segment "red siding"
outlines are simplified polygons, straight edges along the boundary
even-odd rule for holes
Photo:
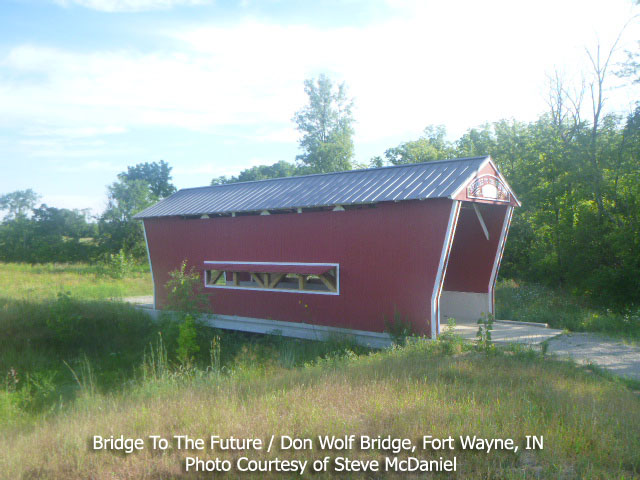
[[[177,268],[184,259],[201,271],[205,260],[217,261],[340,263],[340,296],[270,291],[255,291],[207,289],[213,313],[325,325],[381,332],[385,329],[384,318],[391,319],[395,308],[414,325],[417,331],[428,335],[430,331],[430,301],[451,208],[451,199],[434,200],[379,204],[375,207],[341,212],[316,212],[262,216],[245,216],[188,220],[176,218],[145,219],[159,309],[166,303],[166,292],[163,286],[168,279],[168,272]]]
[[[507,209],[507,205],[490,205],[477,203],[489,233],[489,241],[485,236],[477,216],[469,203],[461,210],[450,256],[444,283],[444,290],[452,291],[485,293],[489,292],[490,279],[498,247],[503,224]]]

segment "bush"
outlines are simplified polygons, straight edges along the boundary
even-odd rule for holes
[[[210,310],[208,298],[203,290],[202,281],[199,273],[192,267],[187,271],[187,262],[185,259],[179,268],[169,273],[170,279],[165,285],[168,295],[168,305],[172,310],[185,313],[195,313]]]
[[[388,333],[392,340],[393,344],[400,346],[406,345],[407,338],[415,335],[414,329],[412,323],[401,315],[397,308],[394,308],[394,313],[392,321],[384,318],[385,332]]]
[[[99,265],[99,273],[106,275],[112,278],[121,279],[130,275],[134,270],[137,265],[135,258],[131,255],[127,253],[124,249],[121,249],[116,253],[107,254],[104,259]]]
[[[193,360],[193,355],[200,351],[200,348],[197,342],[197,331],[194,317],[190,314],[186,314],[182,323],[179,328],[177,355],[181,363],[186,364],[190,364]]]

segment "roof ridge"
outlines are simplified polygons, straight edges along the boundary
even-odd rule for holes
[[[391,165],[379,167],[330,172],[280,177],[257,180],[253,180],[241,182],[235,182],[223,184],[194,187],[190,187],[179,189],[176,193],[188,190],[192,190],[212,188],[241,185],[279,180],[286,180],[313,177],[337,175],[340,174],[348,174],[389,169],[413,167],[430,164],[437,164],[453,162],[458,162],[472,160],[477,160],[489,158],[489,155],[481,155],[483,156],[465,157],[452,159],[438,160],[415,163],[409,163],[397,165]]]

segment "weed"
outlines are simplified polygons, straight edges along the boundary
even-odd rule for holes
[[[204,311],[210,310],[208,298],[204,292],[201,278],[199,273],[192,267],[187,271],[187,260],[184,260],[179,269],[174,270],[169,273],[170,278],[165,286],[168,296],[168,304],[169,308],[181,313],[189,313],[193,314]]]
[[[200,349],[199,345],[197,343],[197,333],[195,320],[192,314],[185,314],[182,322],[179,327],[177,354],[179,360],[182,364],[189,365],[193,362],[193,355],[197,353]]]
[[[63,362],[71,372],[81,392],[86,396],[93,396],[96,392],[96,383],[94,373],[89,360],[85,354],[77,362],[77,366],[78,374],[64,359]]]
[[[149,343],[148,350],[148,354],[145,348],[142,366],[143,381],[158,380],[166,377],[169,371],[168,354],[167,350],[163,341],[162,333],[158,332],[154,343],[153,341]]]
[[[5,379],[5,390],[8,392],[15,392],[20,381],[19,375],[15,368],[11,367],[7,373]]]
[[[482,313],[481,319],[480,317],[477,322],[478,326],[478,330],[476,335],[477,341],[476,345],[478,349],[487,352],[494,350],[496,349],[492,341],[491,332],[493,328],[494,317],[493,314],[488,314]]]
[[[412,323],[401,315],[397,307],[394,307],[393,319],[388,321],[386,317],[384,317],[385,332],[388,333],[392,340],[393,344],[401,346],[406,344],[407,338],[415,335],[414,329]]]
[[[215,335],[211,340],[210,353],[210,367],[212,371],[217,372],[221,372],[221,339],[219,335]]]
[[[124,249],[120,249],[117,253],[106,254],[102,261],[98,263],[97,268],[99,274],[105,275],[115,279],[123,279],[132,274],[138,263],[134,257],[126,252]]]
[[[435,350],[446,355],[452,355],[461,353],[464,348],[464,339],[459,335],[455,333],[455,319],[450,318],[444,331],[440,333],[435,342]]]

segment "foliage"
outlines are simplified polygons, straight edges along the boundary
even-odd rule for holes
[[[397,308],[394,308],[393,318],[389,320],[385,317],[384,319],[385,331],[391,337],[393,344],[402,346],[406,344],[407,338],[415,335],[413,324],[406,318],[402,316]]]
[[[194,316],[190,314],[185,314],[182,322],[179,327],[179,333],[177,341],[178,346],[177,349],[177,356],[181,363],[186,364],[191,364],[193,360],[193,355],[197,353],[200,349],[200,348],[197,342],[197,330]]]
[[[5,214],[4,221],[6,221],[26,218],[28,214],[35,206],[40,197],[40,196],[31,189],[20,190],[5,194],[0,196],[0,210],[4,210],[8,213]]]
[[[178,312],[194,314],[210,309],[208,298],[204,291],[202,283],[202,279],[200,275],[193,266],[187,270],[187,260],[184,260],[178,269],[169,272],[170,279],[165,286],[168,296],[168,305],[170,309]]]
[[[131,182],[139,180],[145,182],[148,186],[151,195],[158,199],[167,197],[176,192],[176,187],[171,182],[172,178],[170,174],[172,169],[167,162],[161,160],[158,162],[147,162],[127,167],[127,171],[120,174],[118,178],[122,181]]]
[[[500,275],[572,290],[621,312],[638,304],[640,297],[640,167],[640,106],[626,118],[609,115],[586,122],[564,108],[567,98],[555,98],[550,112],[529,123],[505,120],[471,129],[453,143],[446,142],[443,127],[431,128],[417,141],[404,143],[387,151],[385,161],[378,157],[371,160],[374,165],[385,163],[398,164],[454,157],[490,155],[521,201],[522,207],[515,209]],[[556,86],[563,93],[565,87]]]
[[[465,348],[465,341],[461,336],[455,333],[455,320],[450,317],[446,328],[439,334],[434,342],[434,351],[446,355],[453,355],[462,353]]]
[[[38,208],[30,207],[30,216],[23,210],[16,214],[10,214],[0,226],[0,261],[24,261],[32,263],[41,263],[55,261],[71,262],[78,261],[89,261],[97,252],[93,237],[97,236],[95,225],[87,221],[88,211],[60,209],[43,204]],[[21,192],[13,192],[10,196]]]
[[[187,263],[185,259],[179,268],[169,273],[170,279],[166,285],[169,307],[177,312],[181,320],[177,341],[177,357],[181,364],[188,366],[192,364],[194,355],[201,350],[197,340],[198,335],[196,327],[196,321],[199,317],[199,313],[210,309],[209,301],[203,289],[200,274],[192,267],[187,271]]]
[[[295,157],[306,169],[307,173],[322,173],[347,170],[351,169],[354,152],[353,139],[353,132],[352,100],[348,98],[345,83],[339,84],[335,89],[333,83],[326,75],[320,75],[317,80],[307,79],[304,83],[305,92],[308,98],[308,104],[296,113],[293,119],[301,135],[300,148],[305,152]]]
[[[441,125],[437,126],[429,126],[425,128],[424,135],[417,140],[403,143],[396,147],[390,148],[385,151],[385,157],[387,162],[393,165],[424,162],[447,159],[455,156],[456,152],[454,146],[446,138],[446,128]],[[372,160],[374,165],[381,166],[379,158],[374,157]]]
[[[493,344],[492,339],[491,332],[493,329],[494,316],[491,314],[487,314],[483,313],[481,317],[477,322],[478,326],[478,330],[476,335],[477,341],[476,345],[479,350],[486,351],[490,351],[495,349],[495,345]]]
[[[241,182],[254,181],[267,179],[287,177],[297,175],[301,173],[299,167],[291,163],[280,161],[270,165],[265,165],[255,166],[244,170],[237,176],[224,176],[213,178],[210,185],[217,185]]]
[[[117,253],[108,253],[99,266],[99,271],[103,274],[115,279],[122,279],[130,276],[138,264],[135,258],[129,254],[124,249],[120,249]]]
[[[216,330],[197,323],[195,315],[187,314],[178,322],[171,314],[154,321],[143,311],[127,304],[83,299],[65,291],[54,298],[41,300],[0,298],[0,425],[9,418],[16,419],[22,414],[35,414],[63,408],[75,397],[93,392],[117,391],[133,382],[187,376],[209,368],[218,373],[237,371],[262,365],[265,370],[277,367],[292,368],[323,357],[347,351],[364,352],[369,350],[344,342],[314,342],[278,337]],[[88,271],[84,275],[94,275]]]
[[[146,256],[146,247],[141,223],[132,219],[135,214],[175,191],[175,187],[170,182],[171,178],[170,173],[171,169],[165,161],[156,162],[139,164],[128,168],[127,172],[123,172],[118,175],[118,180],[108,187],[108,204],[107,208],[100,218],[98,222],[100,246],[103,251],[110,252],[116,252],[122,249],[140,260]]]

